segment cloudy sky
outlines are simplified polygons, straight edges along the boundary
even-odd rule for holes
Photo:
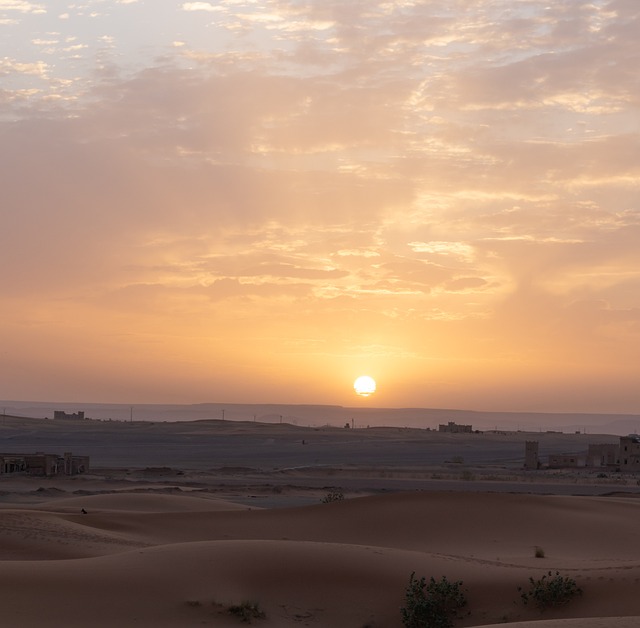
[[[0,0],[0,398],[63,401],[190,403],[209,401],[441,407],[476,409],[640,413],[640,5],[637,0],[233,0],[182,2],[168,0]],[[365,401],[353,395],[352,380],[365,372],[378,380],[379,392]]]

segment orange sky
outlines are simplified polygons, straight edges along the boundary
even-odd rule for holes
[[[0,1],[0,308],[0,398],[135,403],[249,402],[355,404],[533,411],[640,412],[640,82],[640,5],[634,0],[547,3],[536,0],[383,1],[290,0],[194,2],[90,0],[81,4]],[[365,400],[354,396],[351,382],[362,373],[376,378],[379,392]]]

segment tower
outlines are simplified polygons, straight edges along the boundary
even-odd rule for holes
[[[525,459],[524,468],[530,470],[535,470],[539,468],[539,441],[526,441],[525,446]]]

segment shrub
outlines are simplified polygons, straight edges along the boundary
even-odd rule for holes
[[[545,556],[545,552],[543,548],[536,545],[534,553],[535,558],[544,558]]]
[[[343,493],[339,491],[328,492],[322,499],[322,503],[329,503],[337,501],[343,501],[344,497]]]
[[[227,610],[230,614],[239,618],[242,622],[249,623],[254,619],[263,619],[267,616],[259,607],[258,603],[246,601],[240,604],[229,606]]]
[[[582,590],[577,585],[576,581],[572,578],[561,576],[557,570],[554,574],[550,571],[539,579],[529,578],[529,587],[528,591],[524,591],[519,587],[524,604],[528,604],[530,600],[542,611],[551,608],[562,606],[568,603],[577,595],[582,595]]]
[[[409,585],[406,590],[405,599],[405,606],[401,608],[403,627],[408,628],[449,628],[453,625],[453,621],[457,616],[458,610],[465,606],[467,602],[466,598],[461,589],[462,581],[450,582],[443,576],[438,582],[431,576],[428,585],[424,577],[416,579],[415,572],[410,575]]]

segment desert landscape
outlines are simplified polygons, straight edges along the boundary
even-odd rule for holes
[[[90,0],[63,2],[0,0],[0,628],[232,628],[248,624],[266,628],[640,628],[640,0],[401,0]]]
[[[410,575],[461,582],[467,601],[455,626],[490,626],[507,623],[519,628],[640,627],[640,568],[639,485],[634,475],[588,470],[522,470],[526,433],[445,434],[430,430],[395,428],[352,429],[225,421],[158,422],[60,421],[5,416],[0,430],[3,452],[68,451],[91,456],[91,469],[85,474],[32,477],[23,473],[0,474],[0,592],[4,626],[242,626],[242,609],[257,609],[251,623],[266,627],[306,626],[363,628],[403,626],[401,612]],[[520,599],[530,580],[555,571],[574,580],[583,592],[564,606],[542,611]],[[551,433],[537,435],[542,453],[584,450],[589,442],[616,442],[613,436]]]

